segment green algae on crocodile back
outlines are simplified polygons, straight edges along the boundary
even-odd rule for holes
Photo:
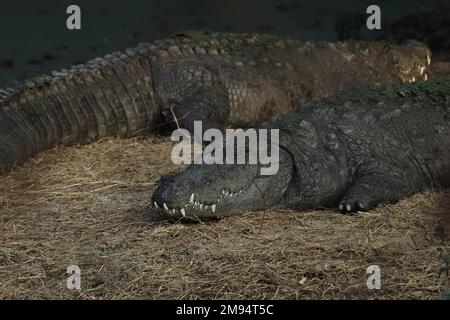
[[[6,172],[38,153],[61,143],[65,145],[84,144],[111,136],[128,137],[158,130],[164,125],[174,128],[178,125],[192,131],[194,120],[203,120],[203,128],[255,127],[275,116],[294,110],[299,104],[336,93],[342,89],[387,83],[410,82],[426,78],[426,69],[430,61],[430,51],[422,44],[413,41],[401,46],[380,42],[350,42],[328,43],[301,42],[287,38],[256,34],[208,33],[191,32],[156,41],[94,59],[84,64],[54,72],[50,75],[27,80],[21,87],[0,90],[0,173]]]

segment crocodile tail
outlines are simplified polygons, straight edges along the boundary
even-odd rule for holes
[[[153,128],[157,120],[158,113],[155,106],[152,72],[152,55],[145,43],[136,48],[108,55],[71,68],[72,69],[53,72],[51,76],[43,76],[27,81],[19,88],[0,90],[0,174],[8,171],[40,152],[61,143],[65,145],[84,144],[106,137],[130,137]]]

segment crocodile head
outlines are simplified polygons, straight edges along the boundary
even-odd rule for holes
[[[402,82],[414,82],[418,80],[428,80],[427,71],[431,63],[431,51],[427,46],[420,42],[414,40],[410,40],[402,46],[396,47],[390,52],[393,56],[392,60],[394,64],[393,68],[397,69]]]
[[[276,174],[264,176],[260,175],[259,166],[255,164],[217,165],[191,165],[185,171],[175,175],[163,177],[160,182],[152,197],[152,204],[167,216],[174,218],[179,218],[183,217],[198,218],[218,217],[241,214],[247,211],[254,211],[272,207],[279,203],[289,186],[294,170],[293,162],[288,153],[280,150],[279,168]]]

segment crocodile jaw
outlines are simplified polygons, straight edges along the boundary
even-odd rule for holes
[[[280,158],[280,167],[277,173],[271,176],[259,176],[259,165],[191,165],[185,171],[175,175],[163,178],[152,196],[152,204],[165,215],[172,218],[190,218],[197,219],[235,215],[251,211],[266,209],[274,206],[281,200],[288,188],[294,171],[293,163],[289,155],[283,154]]]

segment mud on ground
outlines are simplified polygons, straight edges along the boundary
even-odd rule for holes
[[[186,224],[164,220],[150,208],[150,196],[160,175],[181,170],[170,163],[171,144],[167,138],[150,137],[127,140],[107,140],[88,146],[67,148],[61,147],[45,152],[8,175],[1,177],[0,196],[0,298],[96,299],[141,298],[165,299],[169,298],[280,299],[313,299],[317,298],[376,299],[438,299],[450,284],[443,270],[442,253],[450,251],[450,191],[427,192],[413,196],[394,205],[379,208],[366,214],[347,216],[331,211],[301,212],[273,210],[228,218],[216,222]],[[380,266],[382,273],[382,290],[368,290],[366,284],[366,267],[374,264]],[[77,264],[82,270],[81,291],[66,289],[66,267]]]

